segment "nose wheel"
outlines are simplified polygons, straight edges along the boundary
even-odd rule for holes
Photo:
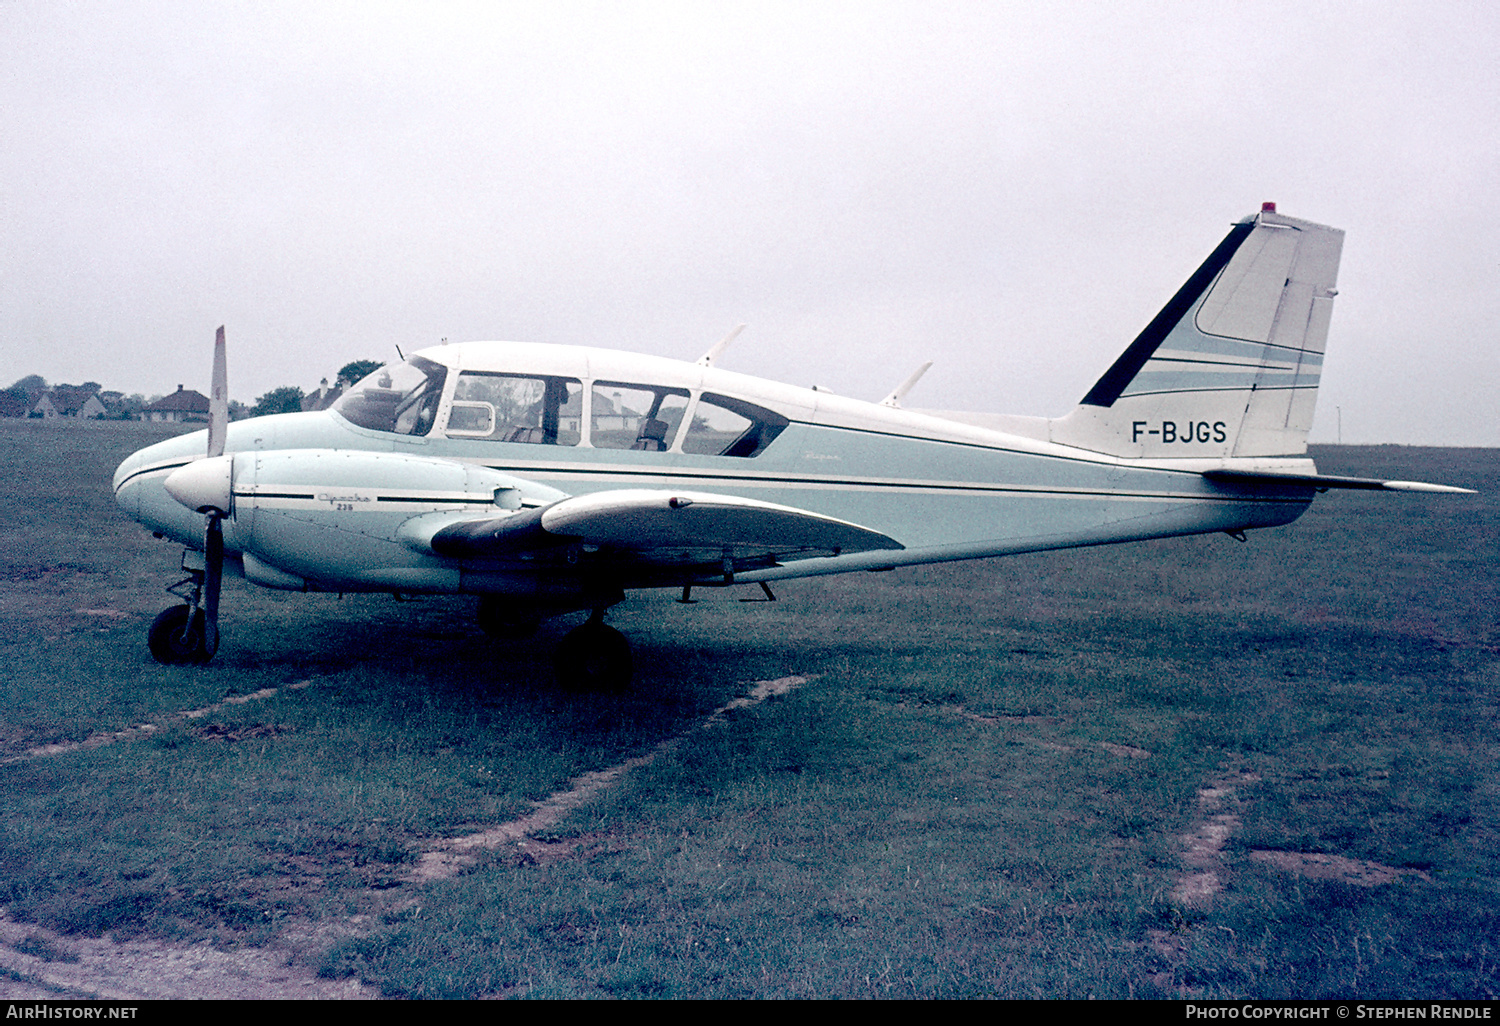
[[[217,638],[210,639],[204,611],[187,604],[170,607],[157,616],[148,631],[148,646],[153,656],[158,662],[169,665],[200,664],[208,662],[215,654]]]
[[[183,605],[170,607],[157,616],[148,632],[148,648],[157,661],[166,665],[205,664],[216,654],[219,637],[217,619],[224,553],[222,530],[218,514],[209,514],[206,518],[204,568],[189,570],[190,576],[167,590],[186,598]],[[189,585],[192,590],[185,595],[179,589]]]

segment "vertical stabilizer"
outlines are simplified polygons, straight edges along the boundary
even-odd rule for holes
[[[1329,324],[1343,231],[1277,214],[1272,203],[1234,226],[1221,244],[1101,378],[1070,416],[1049,423],[1052,441],[1124,457],[1185,458],[1303,455],[1306,451]]]

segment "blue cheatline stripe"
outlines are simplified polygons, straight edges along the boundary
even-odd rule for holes
[[[1304,362],[1311,359],[1323,360],[1323,353],[1296,346],[1275,343],[1243,340],[1205,334],[1193,326],[1174,339],[1165,352],[1176,354],[1214,354],[1258,361],[1265,359],[1287,361],[1299,360]],[[1151,357],[1158,360],[1171,358],[1159,352]]]

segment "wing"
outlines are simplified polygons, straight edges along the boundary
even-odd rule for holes
[[[437,514],[413,519],[400,533],[405,543],[444,557],[467,560],[508,560],[562,545],[579,545],[595,559],[636,579],[653,576],[676,580],[704,576],[724,576],[798,559],[883,549],[902,549],[903,545],[882,533],[813,512],[747,498],[706,493],[645,490],[614,490],[562,499],[541,507],[507,514]]]

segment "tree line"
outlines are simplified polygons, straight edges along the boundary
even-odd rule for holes
[[[280,386],[260,396],[248,412],[248,416],[260,416],[281,413],[300,412],[307,395],[301,388],[296,386]],[[342,389],[350,386],[384,365],[383,361],[371,360],[356,360],[344,365],[339,371],[335,381],[335,387]]]
[[[137,419],[153,403],[161,399],[162,395],[125,394],[117,391],[104,390],[100,383],[91,381],[78,385],[61,383],[50,385],[42,375],[30,374],[19,379],[0,392],[0,416],[21,417],[29,416],[43,394],[76,392],[96,396],[106,411],[104,417],[111,419]],[[301,411],[307,394],[298,386],[281,386],[261,395],[252,406],[233,400],[229,403],[231,419]],[[352,361],[341,367],[335,379],[335,388],[347,388],[384,365],[383,361],[365,359]]]

